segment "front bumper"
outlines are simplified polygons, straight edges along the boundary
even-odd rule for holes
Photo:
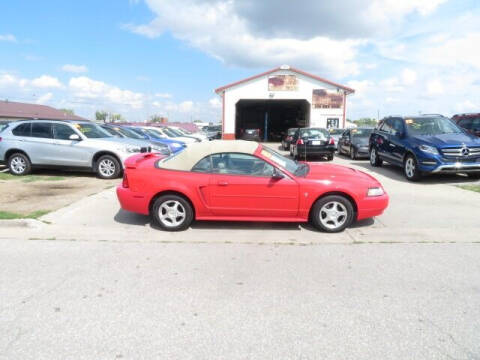
[[[389,197],[385,192],[382,196],[372,197],[366,197],[358,203],[358,207],[357,220],[360,220],[370,218],[381,215],[388,206],[389,202]]]
[[[469,158],[446,159],[440,156],[433,155],[431,156],[420,156],[417,153],[417,160],[419,167],[420,171],[427,173],[463,173],[480,172],[480,158],[468,159]]]
[[[432,171],[430,172],[435,173],[468,173],[479,172],[480,174],[480,162],[478,163],[465,163],[457,162],[459,163],[455,163],[443,164],[438,166]]]

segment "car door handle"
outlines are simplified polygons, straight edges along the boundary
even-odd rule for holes
[[[219,181],[218,184],[220,186],[228,186],[228,182],[226,181]]]

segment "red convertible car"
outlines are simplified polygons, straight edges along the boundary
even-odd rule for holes
[[[128,211],[152,216],[156,223],[164,230],[175,231],[186,229],[193,220],[288,222],[311,222],[316,228],[328,232],[341,232],[354,221],[381,215],[388,204],[388,197],[380,183],[368,174],[346,167],[330,164],[318,164],[297,162],[283,156],[271,149],[255,142],[215,140],[193,144],[181,152],[167,156],[151,153],[134,155],[126,160],[123,183],[116,190],[122,208]]]

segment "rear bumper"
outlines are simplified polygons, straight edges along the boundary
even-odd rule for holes
[[[310,145],[297,145],[296,148],[298,154],[300,155],[304,153],[308,155],[320,155],[333,154],[336,150],[336,149],[335,145],[314,146]]]
[[[389,202],[389,198],[387,194],[376,197],[367,197],[362,200],[358,205],[357,220],[361,220],[381,215],[388,206]]]
[[[118,185],[116,191],[117,195],[121,208],[128,211],[145,215],[149,215],[149,198],[145,194],[134,192],[127,188],[125,188],[121,185]]]

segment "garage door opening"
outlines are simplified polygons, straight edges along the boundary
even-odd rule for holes
[[[310,119],[310,104],[305,100],[240,100],[236,105],[236,138],[241,139],[245,129],[259,129],[262,141],[269,141],[276,142],[281,141],[282,136],[286,133],[288,128],[301,127],[305,127],[309,125]]]

